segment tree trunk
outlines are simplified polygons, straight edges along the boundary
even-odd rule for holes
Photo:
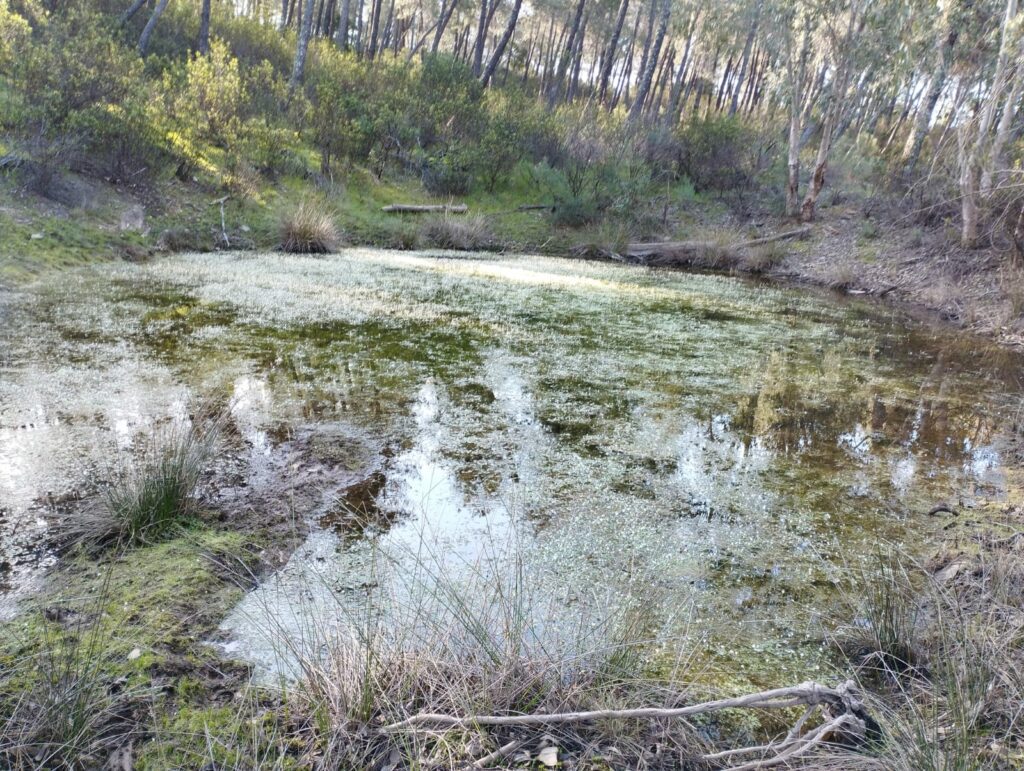
[[[289,94],[291,95],[302,82],[311,34],[313,21],[314,0],[306,0],[302,15],[301,23],[291,77],[289,83]]]
[[[606,50],[600,73],[598,92],[598,100],[603,103],[606,99],[609,81],[617,54],[621,33],[629,5],[629,0],[621,0],[616,17],[615,23]]]
[[[795,219],[799,214],[799,195],[800,157],[803,108],[803,93],[811,42],[811,29],[810,20],[805,16],[804,21],[803,40],[799,54],[794,51],[792,30],[787,31],[786,39],[787,61],[787,70],[789,82],[789,104],[790,108],[788,142],[788,178],[786,200],[786,216]]]
[[[637,94],[630,109],[629,120],[633,121],[639,118],[651,87],[655,69],[657,65],[661,47],[666,33],[671,12],[671,0],[663,0],[660,19],[654,43],[649,53],[647,67],[645,71],[641,73],[641,80],[638,86]]]
[[[670,92],[669,105],[666,114],[666,121],[673,123],[679,122],[680,117],[682,96],[689,65],[693,41],[700,15],[701,9],[697,8],[691,16],[687,31],[687,36],[682,57]]]
[[[211,12],[211,0],[202,0],[200,19],[200,24],[198,44],[197,48],[200,55],[204,56],[209,53],[210,22]]]
[[[342,0],[341,10],[338,27],[336,35],[336,40],[338,45],[342,51],[349,51],[349,18],[351,7],[351,0]]]
[[[930,126],[933,113],[945,86],[947,72],[958,35],[957,31],[948,28],[948,17],[937,50],[937,60],[935,69],[930,78],[929,87],[925,90],[903,152],[904,173],[908,176],[912,174],[918,162],[922,148]]]
[[[168,0],[160,0],[150,17],[141,34],[138,44],[138,51],[139,55],[145,57],[152,34],[160,18],[164,12],[168,4]]]
[[[986,156],[987,163],[984,164],[980,183],[980,193],[983,198],[988,198],[993,191],[993,183],[998,184],[1007,165],[1004,151],[1014,132],[1019,103],[1024,92],[1024,37],[1022,37],[1020,51],[1010,91],[1005,101],[990,151]]]
[[[522,2],[522,0],[514,0],[514,4],[506,28],[493,53],[489,63],[481,79],[483,83],[486,87],[493,76],[499,64],[503,54],[515,31]]]
[[[119,27],[123,27],[127,25],[130,20],[135,16],[142,7],[146,4],[147,0],[134,0],[127,10],[119,17],[118,24]]]
[[[589,12],[584,18],[576,42],[576,49],[572,59],[572,63],[569,75],[569,81],[566,96],[566,101],[571,104],[574,100],[577,92],[582,62],[582,57],[585,39],[585,34],[589,17]]]
[[[837,69],[829,99],[829,104],[822,126],[822,132],[815,164],[808,190],[801,207],[801,219],[805,222],[813,221],[818,197],[824,186],[829,154],[834,133],[845,104],[852,71],[854,48],[867,16],[858,16],[856,6],[851,11],[844,39],[839,43],[836,57]]]
[[[378,40],[380,29],[380,20],[383,0],[371,0],[371,16],[369,44],[367,51],[367,55],[370,60],[374,59],[377,52]]]
[[[437,53],[445,31],[452,17],[457,4],[457,0],[450,0],[446,5],[443,1],[441,6],[440,19],[434,37],[431,49],[432,53]]]
[[[977,120],[965,122],[961,130],[961,163],[960,184],[962,219],[961,244],[966,248],[975,248],[979,245],[980,211],[979,190],[995,114],[1007,82],[1007,68],[1009,60],[1011,31],[1016,23],[1018,0],[1008,0],[1001,30],[1001,41],[991,88],[986,101],[981,106],[980,115]]]
[[[730,117],[735,115],[739,106],[740,93],[746,76],[751,52],[758,28],[764,0],[758,0],[751,25],[744,46],[736,81],[733,88],[731,104],[728,114]]]
[[[472,70],[473,68],[473,74],[479,77],[481,73],[487,26],[489,5],[487,0],[480,0],[480,10],[476,37],[475,41]],[[497,6],[498,0],[491,0],[492,4]]]
[[[548,92],[548,105],[552,108],[560,95],[563,84],[575,51],[577,36],[581,27],[586,0],[579,0],[576,7],[570,32],[564,48],[558,62],[558,66]]]

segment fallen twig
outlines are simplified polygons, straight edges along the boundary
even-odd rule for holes
[[[675,708],[658,708],[652,707],[585,711],[545,714],[456,716],[433,713],[421,713],[381,728],[383,732],[417,730],[424,727],[449,729],[488,726],[512,726],[551,725],[609,719],[655,719],[678,718],[735,708],[761,708],[774,709],[802,706],[828,705],[845,713],[864,709],[854,697],[855,687],[851,681],[836,688],[831,688],[812,681],[793,686]]]

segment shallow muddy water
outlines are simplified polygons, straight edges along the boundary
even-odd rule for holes
[[[228,402],[239,436],[234,465],[273,465],[281,475],[298,474],[280,453],[319,444],[343,456],[336,478],[320,473],[296,482],[325,494],[294,499],[295,514],[313,521],[310,536],[278,574],[267,578],[224,623],[224,647],[267,673],[278,670],[282,645],[267,629],[299,639],[376,591],[380,554],[418,556],[456,572],[514,547],[539,587],[566,608],[637,603],[652,634],[696,642],[712,658],[766,682],[780,668],[804,672],[819,661],[818,622],[834,586],[872,561],[883,541],[922,551],[950,518],[926,513],[941,501],[963,511],[1005,496],[1004,441],[1020,405],[1019,358],[877,305],[719,276],[681,274],[550,258],[477,256],[354,250],[326,258],[238,255],[181,256],[142,266],[114,266],[62,276],[60,282],[1,298],[4,329],[0,349],[0,615],[35,585],[50,558],[42,545],[52,512],[92,493],[126,452],[163,421],[183,419],[199,399]],[[354,527],[344,488],[369,471],[356,496],[367,520]]]

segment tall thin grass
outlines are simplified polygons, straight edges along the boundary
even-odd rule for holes
[[[494,242],[494,235],[487,218],[481,215],[446,215],[439,217],[433,217],[424,221],[419,229],[419,239],[423,246],[464,251],[478,251],[490,248]]]
[[[140,455],[129,461],[120,469],[92,507],[69,516],[60,527],[67,542],[84,544],[92,551],[116,544],[131,546],[159,541],[198,513],[200,503],[198,492],[203,473],[219,442],[221,420],[212,418],[162,427],[149,436]]]
[[[548,727],[542,731],[512,727],[467,729],[449,732],[388,732],[378,730],[421,712],[465,716],[480,714],[529,714],[646,706],[679,706],[690,697],[682,678],[690,660],[683,656],[667,666],[668,678],[655,680],[645,669],[652,638],[644,632],[643,617],[628,607],[574,614],[542,593],[516,554],[490,555],[455,569],[421,543],[414,552],[393,561],[382,555],[374,580],[383,591],[365,605],[353,606],[340,596],[335,614],[320,614],[300,639],[281,639],[282,654],[297,659],[299,676],[285,691],[292,710],[305,717],[308,744],[317,748],[316,768],[376,768],[392,763],[428,768],[459,768],[496,752],[494,767],[533,759],[545,747],[579,763],[611,763],[614,767],[655,768],[700,767],[704,742],[686,722],[605,721]]]
[[[341,237],[330,211],[324,205],[308,200],[302,202],[296,209],[281,220],[280,229],[281,249],[286,252],[304,254],[325,254],[337,249],[341,241]]]
[[[135,721],[131,704],[140,694],[122,683],[114,685],[104,671],[105,644],[110,638],[102,609],[109,598],[105,583],[96,600],[71,618],[41,623],[32,639],[11,648],[31,651],[20,658],[4,661],[0,668],[4,688],[0,692],[0,766],[13,769],[71,768],[101,768],[114,747],[129,741],[139,727]],[[18,627],[12,624],[2,630],[5,635],[19,635]]]
[[[983,548],[975,556],[957,556],[950,570],[931,572],[906,558],[886,557],[873,577],[862,582],[862,622],[839,631],[840,642],[874,691],[870,708],[882,726],[881,740],[874,752],[882,767],[896,771],[979,771],[983,769],[1019,768],[1024,759],[1024,566],[1020,544],[1007,550],[1005,543],[995,548]]]

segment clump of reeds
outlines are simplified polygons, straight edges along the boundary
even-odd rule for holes
[[[111,545],[132,546],[160,541],[197,514],[200,506],[198,491],[203,473],[217,445],[220,432],[220,420],[211,419],[206,421],[190,421],[161,428],[150,437],[139,455],[113,474],[113,478],[96,500],[82,510],[68,516],[61,524],[60,530],[66,545],[80,544],[94,552]]]
[[[490,248],[494,241],[494,236],[488,221],[483,215],[446,215],[425,220],[419,228],[419,240],[425,246],[443,249],[467,251],[478,251]]]
[[[323,205],[312,201],[304,201],[292,212],[282,219],[280,228],[281,236],[281,248],[284,252],[303,254],[324,254],[336,250],[340,244],[341,238],[330,211]]]

